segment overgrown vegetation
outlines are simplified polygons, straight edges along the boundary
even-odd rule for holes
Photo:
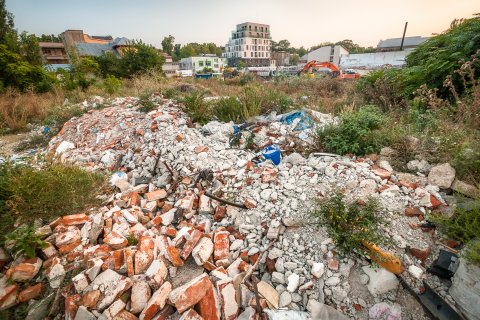
[[[0,217],[2,221],[0,229],[2,235],[9,231],[16,222],[30,223],[36,219],[50,220],[58,216],[77,213],[100,202],[96,197],[101,193],[105,180],[101,174],[87,171],[71,165],[56,163],[46,163],[37,168],[25,165],[15,165],[7,162],[0,165]]]
[[[385,122],[384,117],[376,107],[372,106],[365,106],[356,111],[343,114],[338,125],[331,125],[323,129],[318,131],[318,142],[326,151],[340,154],[353,153],[351,154],[361,155],[378,152],[380,148],[388,143],[387,136],[380,130]]]
[[[440,215],[434,215],[429,218],[449,237],[466,245],[464,256],[470,262],[480,266],[480,201],[477,201],[471,210],[457,208],[453,217],[451,218]]]
[[[319,201],[316,209],[312,214],[319,219],[319,224],[326,227],[328,234],[334,241],[337,249],[343,254],[347,255],[356,254],[368,254],[363,244],[366,242],[378,245],[386,242],[385,233],[381,228],[385,223],[380,210],[379,204],[375,200],[370,199],[364,204],[359,204],[358,202],[346,203],[343,194],[338,191],[329,197]]]

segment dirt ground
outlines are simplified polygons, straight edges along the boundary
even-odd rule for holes
[[[14,134],[4,135],[0,136],[0,157],[5,157],[12,156],[15,152],[15,148],[23,141],[27,140],[29,134],[27,133],[17,133],[19,134]]]

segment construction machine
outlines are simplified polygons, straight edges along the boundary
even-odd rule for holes
[[[330,70],[330,74],[332,78],[337,78],[341,80],[348,79],[355,79],[360,78],[360,74],[354,72],[350,72],[344,73],[334,64],[330,62],[321,62],[314,60],[312,60],[305,65],[299,73],[299,75],[303,75],[307,78],[314,78],[319,69],[326,69]]]

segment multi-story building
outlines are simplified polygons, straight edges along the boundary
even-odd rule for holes
[[[189,57],[187,58],[182,58],[180,61],[180,70],[191,70],[195,73],[202,73],[206,69],[211,69],[215,73],[221,73],[227,64],[226,59],[217,56],[213,54],[205,54],[205,55]]]
[[[179,69],[179,64],[178,62],[174,62],[172,56],[162,52],[162,54],[165,60],[162,66],[162,70],[165,75],[167,78],[174,77]]]
[[[291,54],[285,51],[280,51],[276,52],[272,52],[271,55],[272,59],[275,60],[276,64],[276,66],[286,66],[290,65],[290,62]]]
[[[247,22],[236,25],[236,30],[232,32],[223,54],[224,58],[228,59],[228,64],[232,66],[238,66],[240,60],[245,66],[252,67],[271,66],[271,44],[270,25]]]
[[[43,57],[45,61],[45,64],[68,64],[68,56],[67,56],[64,44],[61,42],[39,42],[39,46]]]
[[[68,52],[75,51],[80,57],[85,56],[100,56],[107,52],[112,52],[116,57],[121,57],[125,51],[130,47],[131,43],[129,39],[123,37],[114,39],[110,36],[91,36],[83,32],[83,30],[67,30],[60,35],[64,42]]]

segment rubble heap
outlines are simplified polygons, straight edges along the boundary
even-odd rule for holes
[[[30,259],[19,258],[11,264],[0,286],[0,308],[4,309],[30,299],[36,299],[27,320],[57,310],[41,308],[65,297],[65,319],[165,319],[173,315],[174,319],[252,319],[264,309],[272,317],[283,313],[290,319],[308,319],[311,312],[323,312],[332,306],[343,314],[357,318],[369,317],[376,319],[388,314],[392,320],[415,313],[415,319],[423,318],[421,309],[411,310],[395,301],[404,294],[395,276],[384,269],[373,269],[365,260],[341,257],[335,250],[335,245],[322,228],[314,224],[310,215],[316,198],[326,196],[334,189],[343,189],[349,199],[377,198],[383,205],[385,216],[390,223],[384,231],[397,244],[389,249],[403,259],[406,267],[405,278],[418,290],[429,276],[425,273],[425,258],[417,252],[436,250],[432,237],[417,227],[426,211],[446,205],[437,186],[427,185],[426,178],[405,174],[395,174],[387,161],[373,158],[358,159],[328,155],[310,155],[307,159],[297,153],[285,156],[277,167],[266,161],[254,165],[252,152],[230,147],[229,141],[233,131],[232,124],[215,124],[215,130],[204,136],[205,131],[192,126],[181,106],[157,96],[152,98],[159,108],[147,114],[125,106],[133,101],[117,99],[117,106],[91,111],[81,117],[70,120],[50,143],[49,150],[57,157],[93,170],[114,171],[111,181],[117,191],[103,207],[84,214],[66,215],[41,228],[49,245],[38,258]],[[39,283],[20,291],[17,283],[7,284],[7,277],[19,282],[35,280]],[[267,131],[260,142],[265,145],[265,138],[278,139],[277,132]],[[290,134],[288,125],[269,125],[270,130],[278,129]],[[292,142],[280,139],[283,148]]]

